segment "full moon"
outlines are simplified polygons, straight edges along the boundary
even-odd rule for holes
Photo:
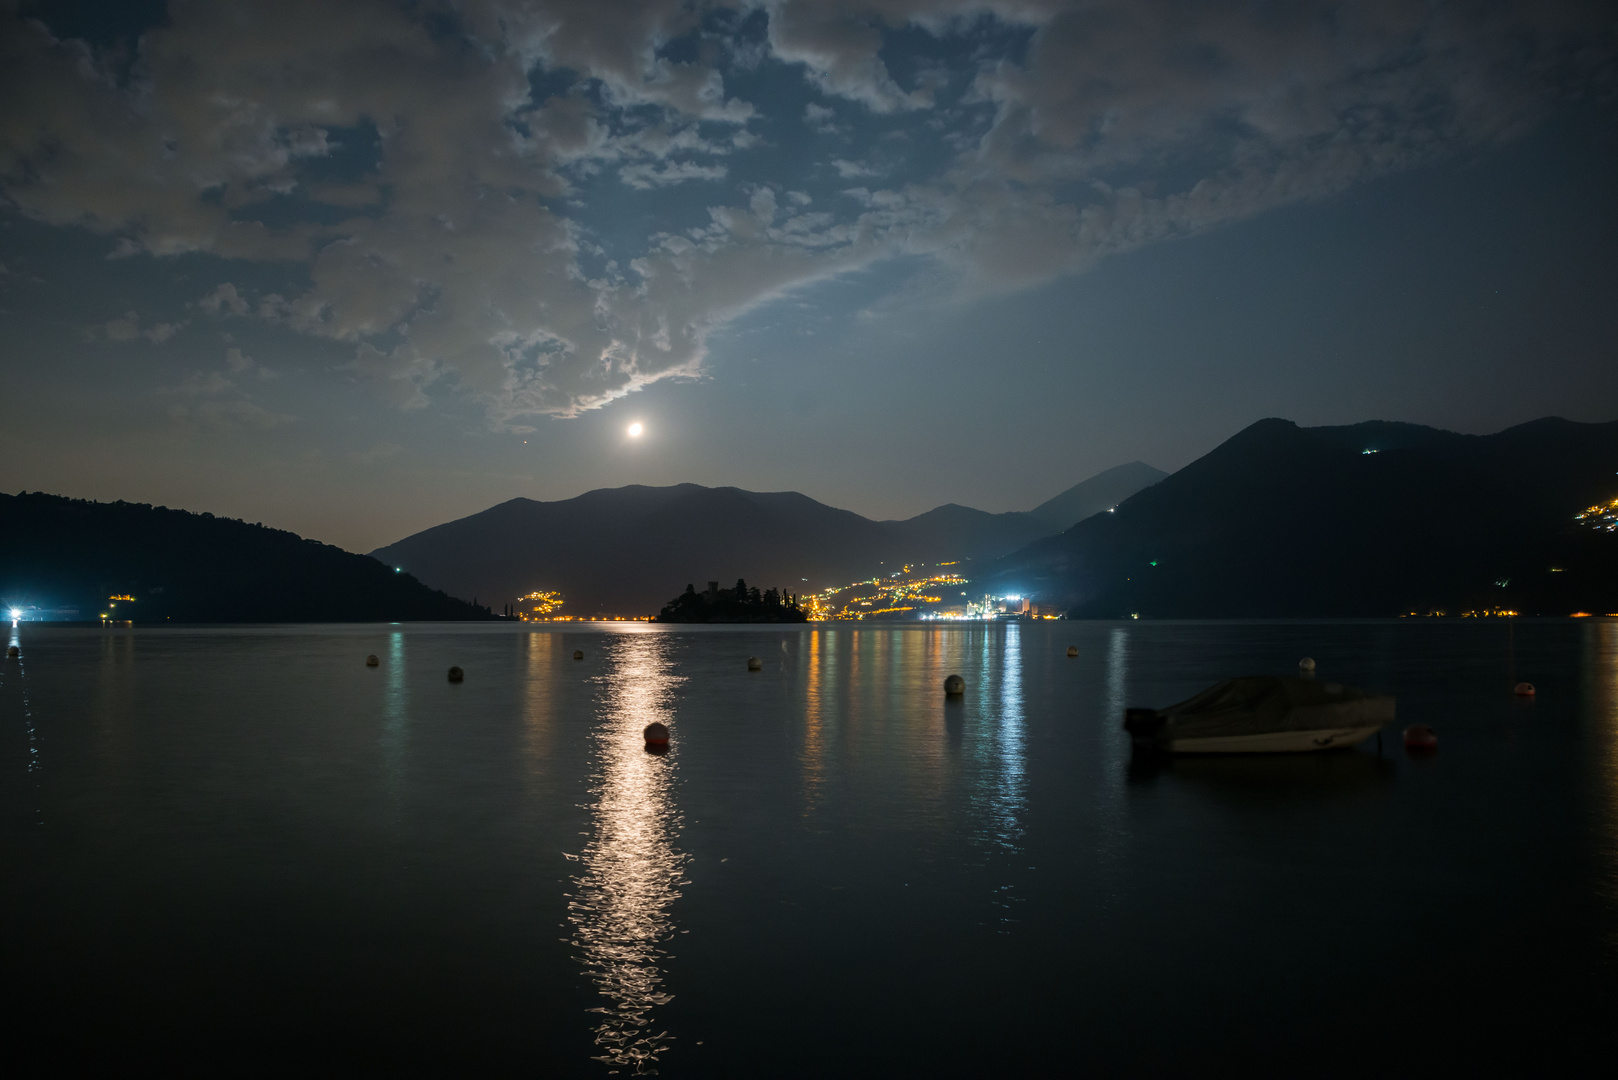
[[[630,424],[627,430],[628,434],[631,438],[637,438],[641,436],[643,432],[643,425],[639,422],[635,422]]]

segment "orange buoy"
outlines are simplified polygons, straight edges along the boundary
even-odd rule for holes
[[[953,697],[964,695],[965,689],[965,682],[963,678],[956,674],[950,674],[944,682],[944,689],[946,696]]]
[[[453,666],[448,669],[448,681],[452,683],[459,683],[463,681],[464,677],[464,671],[458,666]]]
[[[369,667],[375,667],[379,666],[379,659],[375,654],[371,654],[366,657],[365,664]]]
[[[669,729],[663,724],[659,722],[654,722],[647,725],[643,733],[645,742],[648,747],[666,747],[669,742]]]
[[[8,647],[6,656],[9,658],[16,658],[20,656],[20,650],[18,646],[13,645]]]
[[[760,658],[751,656],[747,658],[746,666],[748,671],[762,671],[762,662]]]
[[[1417,751],[1427,751],[1436,750],[1437,744],[1436,734],[1430,726],[1423,724],[1415,724],[1405,729],[1403,733],[1403,741],[1407,749]]]
[[[1069,657],[1077,657],[1079,654],[1079,649],[1075,646],[1068,646],[1066,650],[1066,655]]]
[[[582,650],[575,650],[573,654],[573,659],[577,661],[584,659],[584,654]]]
[[[1534,697],[1536,694],[1536,688],[1530,682],[1519,682],[1514,689],[1514,693],[1520,697]]]

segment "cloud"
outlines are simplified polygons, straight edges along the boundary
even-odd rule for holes
[[[229,347],[226,352],[226,367],[232,374],[253,374],[262,381],[276,377],[276,372],[255,362],[252,357],[248,356],[238,347]]]
[[[219,372],[195,372],[176,386],[163,389],[159,392],[187,397],[197,397],[217,395],[232,389],[234,385],[232,381]]]
[[[108,341],[125,342],[141,338],[157,344],[167,341],[182,329],[187,323],[157,323],[145,329],[141,329],[139,315],[133,311],[128,311],[123,316],[107,322],[102,329]]]
[[[52,39],[41,24],[0,13],[0,194],[32,219],[116,238],[111,257],[195,253],[295,270],[279,293],[219,285],[196,303],[209,316],[255,319],[352,346],[351,376],[399,408],[420,409],[451,395],[480,402],[494,426],[514,427],[537,414],[573,416],[661,380],[700,375],[710,334],[739,313],[814,281],[897,256],[927,256],[975,291],[1016,288],[1080,269],[1109,254],[1339,191],[1370,178],[1518,136],[1568,96],[1612,94],[1615,31],[1603,5],[1560,0],[1514,6],[1176,4],[1163,0],[1074,4],[1040,0],[770,0],[761,6],[653,0],[634,5],[460,3],[451,34],[424,7],[373,0],[224,0],[171,6],[168,23],[143,33],[134,65],[122,68],[84,43]],[[810,93],[836,100],[802,106],[806,128],[839,135],[839,156],[790,154],[761,136],[777,99],[738,100],[725,76],[750,63],[749,87],[791,78],[791,111]],[[872,179],[871,141],[895,133],[938,132],[940,152],[897,157],[883,188],[838,186]],[[376,128],[377,160],[333,181],[339,129]],[[184,322],[143,326],[132,311],[100,329],[109,341],[167,340]],[[253,221],[258,208],[309,204],[320,212],[275,228]],[[898,59],[918,32],[947,58]],[[217,422],[260,427],[244,406],[213,410]],[[634,236],[625,220],[656,221],[652,235]],[[758,62],[762,47],[787,66]]]
[[[218,315],[224,313],[243,315],[247,313],[249,305],[232,283],[222,283],[198,302],[203,310],[211,314]]]
[[[806,126],[817,134],[832,135],[841,133],[846,130],[835,123],[836,110],[811,102],[805,108],[804,121]]]
[[[831,164],[840,178],[845,179],[879,176],[879,171],[865,164],[841,159],[832,159]]]
[[[111,320],[105,324],[105,333],[108,339],[114,341],[130,341],[140,336],[139,319],[137,312],[130,311],[120,318]]]
[[[785,62],[804,66],[812,82],[825,93],[856,101],[879,114],[923,108],[931,103],[931,95],[923,90],[905,92],[893,79],[880,55],[884,40],[881,13],[876,6],[801,2],[776,4],[770,12],[769,39],[774,56]]]
[[[275,430],[295,423],[296,417],[266,408],[253,401],[235,381],[218,371],[196,371],[176,385],[159,388],[158,395],[179,399],[168,407],[168,417],[181,424],[225,431],[247,428],[263,431]],[[232,347],[226,350],[226,367],[234,375],[257,373],[260,378],[266,377],[266,370],[257,365],[238,348]]]
[[[266,409],[248,400],[235,399],[231,400],[205,400],[177,403],[169,408],[169,414],[172,419],[183,424],[195,425],[218,431],[228,431],[247,428],[263,431],[270,431],[296,423],[296,417]]]
[[[704,166],[691,162],[677,162],[654,167],[648,163],[626,166],[619,171],[620,178],[627,186],[643,190],[691,181],[717,181],[725,178],[728,170],[723,166]]]

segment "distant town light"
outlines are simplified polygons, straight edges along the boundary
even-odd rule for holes
[[[395,567],[395,572],[397,573],[402,572],[402,567]]]
[[[10,610],[10,618],[14,621],[19,621],[22,616],[22,612],[18,609],[14,608]]]

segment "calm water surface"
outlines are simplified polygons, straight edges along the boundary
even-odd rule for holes
[[[0,666],[0,924],[11,1059],[51,1073],[152,1062],[229,1074],[313,1067],[470,1074],[714,1076],[1188,1074],[1222,1069],[1307,1075],[1569,1067],[1613,1050],[1618,1001],[1618,622],[1072,623],[945,627],[355,626],[104,630],[7,627],[23,655]],[[1125,704],[1167,705],[1228,674],[1290,673],[1307,653],[1325,678],[1398,694],[1399,724],[1429,722],[1441,736],[1436,757],[1408,758],[1392,731],[1382,747],[1306,757],[1133,761],[1119,724]],[[638,733],[656,719],[674,733],[667,755],[647,754]],[[963,702],[940,694],[947,673],[967,678]],[[1509,693],[1520,678],[1539,685],[1534,701]]]

